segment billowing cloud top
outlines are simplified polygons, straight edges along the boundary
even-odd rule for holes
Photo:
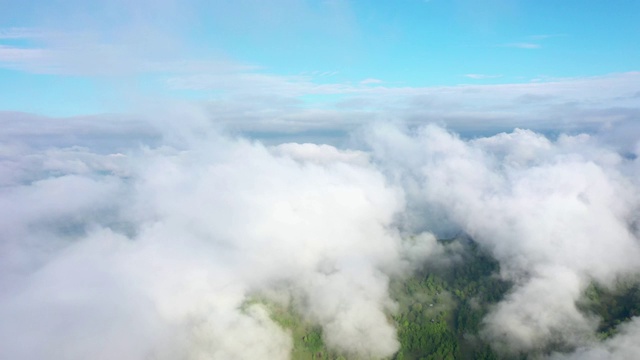
[[[321,326],[327,346],[351,357],[386,358],[400,349],[395,329],[387,317],[397,308],[388,291],[389,280],[429,261],[429,256],[441,253],[432,234],[467,233],[501,263],[501,276],[515,283],[513,290],[485,317],[482,335],[500,352],[541,350],[557,340],[579,349],[577,354],[624,354],[638,336],[634,320],[617,337],[603,343],[593,341],[596,320],[577,310],[576,301],[592,281],[609,286],[623,276],[638,274],[638,173],[638,157],[622,156],[601,137],[586,135],[564,135],[551,139],[526,129],[468,140],[435,125],[409,130],[391,124],[377,124],[355,134],[361,150],[339,149],[329,145],[288,143],[267,147],[259,142],[229,137],[198,122],[195,130],[179,134],[148,129],[132,133],[139,140],[121,143],[118,131],[104,123],[97,146],[69,146],[66,138],[53,136],[55,129],[45,128],[49,145],[33,144],[34,135],[16,130],[14,140],[6,139],[2,149],[2,238],[0,291],[0,357],[21,359],[146,358],[289,358],[293,344],[290,333],[273,321],[264,305],[250,301],[258,295],[293,308],[308,321]]]

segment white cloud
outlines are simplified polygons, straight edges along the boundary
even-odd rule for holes
[[[638,73],[625,73],[599,77],[559,79],[545,82],[495,85],[467,85],[418,88],[406,87],[358,86],[343,84],[316,86],[304,79],[263,78],[266,84],[253,87],[247,82],[233,89],[234,94],[218,99],[207,106],[212,117],[236,130],[259,131],[265,133],[286,133],[324,130],[343,133],[376,120],[393,118],[402,120],[416,126],[430,122],[438,122],[456,131],[485,134],[511,130],[516,127],[534,129],[538,131],[593,132],[613,124],[613,128],[624,122],[633,122],[640,110],[636,99],[628,96],[637,90]],[[335,100],[316,104],[312,102],[300,103],[295,101],[303,94],[331,95]],[[266,88],[279,89],[267,96],[260,93]],[[632,146],[630,139],[625,146]],[[610,89],[603,93],[602,88]],[[329,105],[335,104],[335,109]]]
[[[543,40],[553,38],[561,37],[565,37],[568,35],[566,34],[539,34],[537,35],[532,35],[528,37],[529,39],[536,40]]]
[[[37,127],[46,132],[59,129],[53,136],[58,140],[67,139],[67,146],[78,145],[85,146],[89,139],[79,133],[71,137],[64,133],[85,127],[98,137],[102,131],[111,132],[121,125],[129,130],[121,131],[123,141],[132,139],[144,132],[153,137],[153,128],[161,123],[171,123],[166,113],[179,118],[183,112],[198,113],[204,124],[213,122],[229,131],[257,136],[268,142],[328,142],[335,145],[349,140],[347,134],[373,121],[396,118],[413,126],[436,122],[462,134],[491,134],[519,127],[545,132],[602,132],[609,143],[632,152],[637,142],[629,132],[616,131],[624,124],[630,128],[640,112],[637,98],[631,95],[636,94],[640,73],[634,72],[595,77],[556,79],[544,82],[492,85],[467,85],[418,88],[414,87],[394,87],[345,84],[316,84],[307,76],[284,77],[258,73],[254,70],[228,65],[219,65],[228,69],[218,73],[210,69],[209,76],[176,75],[170,82],[182,89],[202,89],[210,94],[209,100],[189,104],[163,99],[154,102],[142,97],[135,97],[130,103],[138,112],[135,118],[120,116],[119,125],[113,122],[114,116],[56,119],[40,118],[36,121],[31,115],[6,112],[0,113],[5,138],[10,142],[12,137],[28,137],[37,143],[47,141],[45,136],[31,135]],[[304,96],[322,95],[322,101],[310,100]],[[193,63],[195,69],[207,68],[209,64]],[[113,130],[102,129],[106,124],[113,124]]]
[[[640,351],[640,319],[636,317],[630,323],[621,325],[619,334],[601,343],[587,345],[582,347],[570,354],[562,354],[556,353],[551,356],[552,360],[571,359],[597,360],[634,359]]]
[[[5,39],[36,39],[45,37],[49,34],[39,29],[26,27],[14,27],[10,28],[0,29],[0,40]]]
[[[494,347],[504,352],[539,351],[559,341],[565,344],[580,346],[591,339],[597,325],[596,320],[578,310],[575,304],[591,280],[611,286],[618,277],[639,272],[640,241],[638,231],[631,226],[637,221],[640,202],[634,177],[627,177],[624,163],[637,169],[638,163],[625,160],[587,135],[559,137],[555,142],[527,130],[466,141],[437,127],[429,126],[412,135],[387,127],[376,129],[369,143],[373,150],[372,161],[389,166],[388,174],[407,190],[408,208],[420,211],[421,215],[407,216],[404,222],[411,228],[421,230],[427,221],[426,228],[443,232],[457,227],[469,234],[500,261],[502,277],[514,282],[515,288],[486,316],[484,335]]]
[[[222,136],[208,124],[206,117],[192,119],[183,108],[178,122],[172,113],[155,119],[162,136],[144,126],[122,127],[121,120],[72,119],[67,122],[16,114],[20,121],[5,120],[8,141],[0,150],[2,180],[0,276],[1,358],[137,358],[154,355],[158,358],[203,357],[286,358],[292,345],[291,335],[270,320],[260,304],[244,309],[242,303],[258,294],[288,301],[308,320],[323,327],[326,344],[348,356],[379,357],[389,356],[400,346],[387,314],[396,310],[387,288],[389,277],[410,270],[441,250],[427,230],[447,235],[463,229],[501,262],[502,276],[515,282],[514,290],[486,317],[484,336],[504,351],[538,349],[556,339],[591,351],[616,342],[593,343],[594,320],[575,309],[575,301],[591,280],[610,285],[619,275],[638,272],[638,232],[628,225],[637,220],[639,162],[619,155],[597,135],[558,136],[555,140],[525,129],[467,141],[436,126],[405,130],[387,123],[352,135],[370,150],[346,150],[324,144],[289,143],[270,147],[254,142]],[[87,133],[101,141],[87,141],[84,147],[71,147],[64,133],[77,143]],[[615,347],[629,349],[623,334]],[[411,241],[402,241],[400,233],[418,235]],[[138,140],[120,142],[128,131]]]
[[[503,76],[501,75],[496,75],[478,74],[465,74],[464,76],[468,78],[479,80],[486,79],[499,78]]]
[[[509,43],[501,45],[499,46],[506,47],[510,47],[524,49],[538,49],[542,47],[540,44],[528,42],[517,42],[515,43]]]
[[[390,227],[395,213],[403,207],[402,191],[392,186],[367,162],[365,154],[324,146],[291,144],[271,149],[243,140],[229,140],[210,131],[203,139],[189,138],[180,149],[169,146],[127,151],[127,155],[91,153],[88,149],[24,150],[7,154],[11,162],[21,162],[26,177],[4,179],[5,201],[0,202],[3,251],[0,302],[4,321],[0,326],[0,356],[10,358],[141,358],[151,356],[162,358],[288,358],[292,345],[291,335],[272,322],[260,305],[241,310],[241,304],[263,290],[282,292],[296,299],[297,308],[308,320],[323,326],[326,343],[337,351],[355,356],[380,358],[393,354],[400,346],[386,314],[395,308],[387,292],[388,275],[383,269],[397,273],[401,256],[400,236]],[[37,317],[38,329],[30,328]],[[31,172],[41,172],[34,181]]]
[[[303,162],[311,162],[321,164],[327,164],[337,162],[343,162],[356,165],[367,165],[369,161],[369,157],[367,153],[361,151],[347,150],[339,150],[332,146],[324,144],[319,144],[306,143],[302,144],[294,143],[285,143],[274,147],[272,151],[277,154],[284,155]]]
[[[383,83],[383,81],[379,79],[372,78],[368,78],[361,81],[360,80],[360,84],[364,85],[369,84],[379,84]]]
[[[14,63],[24,63],[31,62],[43,59],[47,55],[47,51],[42,49],[24,48],[15,47],[0,45],[0,62]]]

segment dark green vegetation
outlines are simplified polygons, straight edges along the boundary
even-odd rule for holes
[[[400,304],[400,311],[394,318],[397,324],[398,334],[402,349],[395,355],[395,359],[497,359],[496,354],[477,337],[482,319],[488,310],[488,305],[499,301],[511,286],[497,277],[499,267],[497,262],[487,255],[481,252],[476,244],[468,240],[450,240],[441,242],[450,250],[452,262],[446,266],[426,267],[410,278],[403,281],[396,281],[391,284],[391,292]]]
[[[482,320],[489,310],[490,306],[500,301],[510,289],[511,284],[498,278],[499,264],[490,256],[482,251],[474,241],[466,239],[440,240],[447,250],[443,258],[448,260],[435,266],[427,265],[408,278],[391,280],[390,293],[399,305],[398,312],[389,316],[390,321],[395,322],[401,347],[392,359],[397,360],[418,359],[423,360],[452,359],[503,359],[478,334],[482,327]],[[585,295],[578,305],[582,311],[602,319],[597,333],[602,340],[617,333],[617,326],[634,316],[640,315],[640,282],[628,280],[618,284],[614,290],[593,284],[586,290]],[[273,320],[292,333],[294,345],[291,359],[345,359],[349,357],[330,350],[324,345],[321,328],[304,320],[291,308],[286,308],[265,300],[256,300],[268,308]],[[528,359],[527,354],[521,354],[508,359]],[[567,351],[572,349],[558,348],[545,350]]]
[[[501,359],[506,358],[493,351],[491,347],[477,335],[482,326],[482,320],[487,313],[491,305],[500,301],[511,287],[509,283],[498,278],[499,264],[489,255],[480,250],[477,244],[469,240],[449,240],[440,242],[451,249],[459,249],[455,252],[460,258],[447,266],[433,267],[426,267],[407,280],[391,282],[391,290],[401,307],[400,312],[395,316],[401,348],[393,359]],[[616,334],[619,325],[634,316],[640,316],[640,282],[636,279],[628,279],[619,282],[613,289],[593,284],[586,290],[583,299],[577,304],[583,312],[601,318],[597,331],[600,339],[605,339]],[[558,348],[549,348],[544,351],[570,351],[560,343]],[[507,359],[528,359],[527,354],[521,354]]]
[[[322,330],[320,326],[311,323],[305,320],[291,308],[282,306],[270,301],[261,298],[258,298],[246,304],[247,306],[253,303],[257,303],[261,304],[267,308],[273,320],[283,328],[288,329],[291,333],[293,341],[293,347],[291,359],[298,360],[346,360],[346,357],[328,350],[323,341],[322,336]]]
[[[594,283],[586,290],[584,299],[578,305],[580,309],[584,312],[596,315],[601,319],[598,329],[597,328],[599,338],[604,339],[611,337],[617,333],[617,326],[635,316],[640,316],[640,283],[636,280],[626,280],[618,283],[615,289],[607,289]]]

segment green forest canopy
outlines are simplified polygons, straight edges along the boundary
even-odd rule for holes
[[[439,240],[441,244],[461,257],[445,266],[441,265],[432,267],[426,266],[405,279],[393,279],[390,284],[391,296],[399,303],[399,311],[389,317],[396,325],[401,348],[391,359],[396,360],[418,359],[425,360],[474,359],[524,359],[564,349],[556,348],[541,349],[534,354],[503,355],[496,352],[479,334],[482,327],[482,320],[489,310],[490,306],[500,301],[511,288],[511,284],[498,278],[499,266],[497,261],[481,250],[475,242],[465,237],[451,240]],[[618,325],[640,314],[640,287],[638,282],[620,283],[617,289],[609,290],[594,283],[586,291],[578,306],[582,311],[596,315],[601,319],[597,335],[603,340],[615,334]],[[293,360],[320,359],[327,360],[348,359],[346,355],[328,349],[323,342],[321,327],[303,320],[293,309],[280,306],[257,296],[252,302],[260,302],[269,309],[272,319],[292,333],[294,344],[291,356]]]

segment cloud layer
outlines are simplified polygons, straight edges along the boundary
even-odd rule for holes
[[[4,141],[0,165],[2,169],[0,280],[0,357],[29,359],[140,358],[174,359],[288,358],[293,345],[290,333],[272,321],[266,307],[251,300],[261,296],[293,308],[307,320],[322,327],[327,346],[350,357],[383,358],[400,349],[394,326],[387,318],[396,308],[388,293],[389,278],[404,274],[439,251],[431,232],[442,235],[466,232],[501,263],[501,276],[515,283],[513,290],[485,318],[482,336],[501,352],[542,351],[559,342],[578,349],[576,354],[625,353],[637,337],[634,320],[616,337],[602,344],[593,339],[597,320],[580,312],[575,304],[591,281],[611,286],[620,277],[638,273],[638,159],[621,155],[601,137],[563,135],[553,139],[525,129],[467,141],[434,124],[413,130],[387,124],[373,125],[353,136],[361,150],[345,150],[322,144],[283,144],[270,148],[258,142],[223,135],[196,122],[195,130],[176,135],[177,124],[156,130],[138,128],[138,142],[118,142],[119,132],[106,123],[94,131],[105,137],[96,147],[69,146],[67,138],[54,136],[57,127],[42,126],[50,144],[33,146],[34,135],[15,127],[13,142]],[[417,234],[410,243],[402,239]]]
[[[424,227],[424,218],[446,219],[437,223],[460,228],[492,253],[501,265],[501,276],[514,282],[514,288],[484,320],[485,325],[484,336],[498,349],[509,352],[541,351],[551,344],[581,345],[590,340],[598,321],[582,313],[576,308],[576,303],[591,280],[612,287],[618,278],[638,273],[640,249],[637,224],[639,213],[638,183],[623,175],[630,168],[638,169],[637,161],[624,160],[620,155],[600,145],[588,135],[561,136],[554,142],[527,129],[466,141],[438,127],[428,126],[411,135],[386,126],[375,130],[371,144],[374,156],[383,164],[395,164],[390,175],[406,185],[407,197],[416,203],[409,207],[421,211],[421,215],[408,217],[410,227]],[[437,230],[437,224],[430,224],[428,228]]]
[[[253,297],[269,290],[291,299],[305,318],[324,327],[326,344],[343,353],[377,358],[393,354],[399,348],[394,329],[385,315],[395,307],[387,292],[388,272],[398,268],[401,257],[400,237],[390,225],[404,204],[401,190],[389,185],[358,153],[342,152],[330,146],[290,145],[269,149],[257,143],[211,135],[205,142],[192,142],[186,150],[166,147],[145,150],[124,156],[87,154],[87,149],[48,150],[28,156],[46,158],[51,167],[37,178],[25,169],[23,177],[6,178],[1,206],[3,214],[2,289],[2,357],[11,358],[183,358],[287,358],[293,345],[289,334],[274,323],[261,305],[242,306]],[[42,171],[42,162],[29,163],[24,155],[4,162],[21,161]]]

